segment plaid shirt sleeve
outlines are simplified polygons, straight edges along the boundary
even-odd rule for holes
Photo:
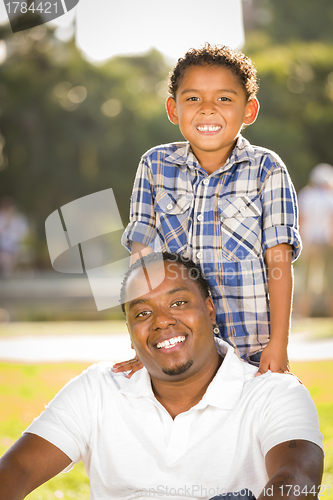
[[[287,243],[293,247],[293,253],[292,258],[294,262],[297,259],[301,251],[302,245],[298,225],[298,210],[296,193],[287,170],[281,160],[278,162],[266,157],[264,164],[265,170],[269,169],[269,173],[263,185],[262,191],[263,223],[263,248],[264,252],[269,248],[283,243]]]
[[[133,241],[149,246],[153,243],[156,237],[156,216],[154,210],[154,182],[152,174],[146,159],[142,157],[135,178],[131,200],[130,215],[130,221],[125,230],[122,236],[122,243],[130,252]]]

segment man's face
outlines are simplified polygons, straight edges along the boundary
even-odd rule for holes
[[[181,380],[199,373],[212,365],[213,360],[217,355],[212,327],[215,322],[215,311],[211,297],[204,299],[195,280],[190,278],[185,267],[176,263],[165,262],[165,278],[159,286],[143,296],[140,292],[146,284],[142,282],[142,272],[135,270],[127,282],[127,289],[131,291],[131,295],[139,298],[126,303],[125,308],[132,345],[141,361],[146,367],[152,379],[169,380]],[[149,273],[161,273],[160,263],[151,263]]]
[[[190,143],[193,151],[199,160],[206,153],[216,153],[220,156],[227,158],[234,146],[235,141],[243,125],[252,123],[256,118],[258,110],[258,100],[247,101],[245,91],[232,71],[224,67],[204,65],[206,66],[191,66],[187,68],[180,83],[175,99],[169,98],[167,102],[168,116],[172,123],[178,124],[183,135]]]

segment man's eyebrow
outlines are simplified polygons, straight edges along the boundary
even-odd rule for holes
[[[129,310],[135,306],[139,304],[147,302],[147,300],[143,299],[138,299],[131,301],[129,304]]]
[[[171,295],[180,291],[188,291],[188,288],[184,286],[180,286],[167,292],[166,295]]]
[[[134,300],[129,303],[129,310],[136,306],[136,305],[145,303],[149,300],[148,299],[140,298],[135,300]],[[180,286],[178,287],[173,289],[166,292],[166,295],[171,295],[180,291],[188,291],[188,288],[184,286]]]
[[[219,93],[224,92],[228,93],[231,93],[237,95],[237,91],[233,89],[219,89],[214,92]],[[199,93],[200,93],[200,90],[196,89],[186,89],[181,92],[181,95],[188,93],[194,93],[192,92]]]

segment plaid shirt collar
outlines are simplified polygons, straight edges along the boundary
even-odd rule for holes
[[[232,165],[246,161],[251,163],[255,162],[254,150],[250,143],[244,137],[240,135],[237,140],[236,144],[224,166],[218,170],[213,174],[228,170]],[[202,170],[201,166],[199,164],[197,159],[191,149],[190,142],[185,142],[179,147],[173,153],[166,157],[166,161],[170,161],[180,166],[194,168]]]

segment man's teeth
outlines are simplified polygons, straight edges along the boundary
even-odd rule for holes
[[[221,126],[207,125],[203,125],[205,126],[199,126],[196,128],[200,131],[205,132],[210,131],[208,132],[213,132],[217,131],[221,129]]]
[[[185,338],[185,336],[178,336],[158,343],[156,347],[159,349],[165,348],[166,349],[173,347],[175,344],[179,343],[184,342]]]

